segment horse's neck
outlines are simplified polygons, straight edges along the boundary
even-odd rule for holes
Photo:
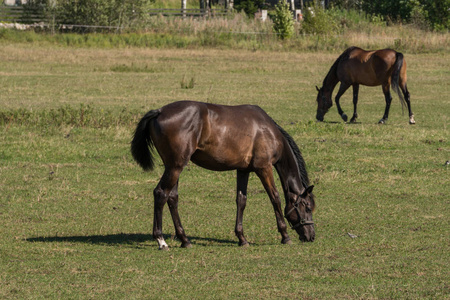
[[[285,196],[288,202],[288,194],[291,193],[297,194],[301,193],[303,189],[301,177],[300,172],[298,168],[297,161],[289,147],[285,152],[286,152],[280,160],[275,166],[275,167],[280,178]]]
[[[330,92],[332,93],[339,80],[337,76],[335,68],[333,66],[325,78],[323,82],[323,87],[325,92]]]

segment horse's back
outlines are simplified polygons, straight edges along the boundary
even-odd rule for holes
[[[353,47],[348,49],[349,50],[345,58],[342,59],[339,63],[337,73],[340,81],[352,84],[356,83],[368,86],[377,86],[386,83],[389,79],[392,72],[392,67],[395,63],[396,59],[396,51],[391,49],[374,50],[368,51],[357,47]]]
[[[259,164],[272,163],[273,154],[279,146],[279,132],[271,118],[260,107],[251,105],[229,106],[189,101],[181,101],[172,103],[161,108],[161,112],[153,126],[153,134],[159,136],[155,138],[155,145],[165,164],[185,165],[190,159],[199,166],[209,169],[216,170],[245,169],[252,168],[252,164]]]

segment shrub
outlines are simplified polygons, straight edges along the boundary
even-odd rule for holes
[[[425,10],[423,5],[417,0],[413,0],[410,2],[411,10],[410,23],[414,25],[416,27],[420,29],[425,29],[425,30],[430,28],[430,25],[428,21],[427,22],[428,16],[428,12]]]
[[[289,6],[286,0],[281,0],[275,7],[275,13],[273,17],[273,28],[274,32],[278,34],[279,38],[284,39],[288,39],[293,36],[294,30],[294,23],[293,16],[289,8]]]
[[[306,9],[304,16],[305,18],[302,24],[301,32],[308,34],[330,34],[339,32],[339,27],[337,19],[333,17],[332,13],[325,11],[322,7],[318,5],[313,5],[310,9]]]
[[[234,4],[234,8],[239,12],[244,11],[248,17],[253,17],[254,15],[258,10],[263,8],[265,4],[263,0],[235,0]]]

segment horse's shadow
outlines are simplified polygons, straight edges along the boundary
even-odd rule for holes
[[[100,245],[131,245],[148,242],[149,241],[155,241],[151,234],[131,234],[122,233],[118,234],[100,235],[78,236],[64,236],[42,237],[38,237],[26,238],[25,241],[30,242],[42,242],[47,243],[64,242],[82,243]],[[206,246],[207,244],[216,243],[224,246],[236,244],[238,242],[235,241],[223,239],[199,237],[189,237],[190,241],[194,244]],[[170,235],[163,235],[166,240],[174,239],[174,237]]]
[[[362,124],[362,122],[356,121],[352,122],[336,121],[321,121],[321,123],[328,124],[344,124],[349,125]]]

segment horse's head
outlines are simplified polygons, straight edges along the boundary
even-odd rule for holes
[[[289,202],[285,209],[285,216],[292,228],[296,230],[299,235],[301,241],[307,242],[306,241],[310,242],[314,241],[315,237],[315,233],[314,224],[312,218],[312,213],[315,207],[314,197],[312,191],[314,186],[309,186],[298,196],[295,202]]]
[[[319,89],[316,85],[316,88],[318,92],[317,99],[316,99],[318,104],[316,118],[319,121],[323,121],[324,117],[324,116],[332,105],[331,94],[330,92],[325,92],[323,87]]]

